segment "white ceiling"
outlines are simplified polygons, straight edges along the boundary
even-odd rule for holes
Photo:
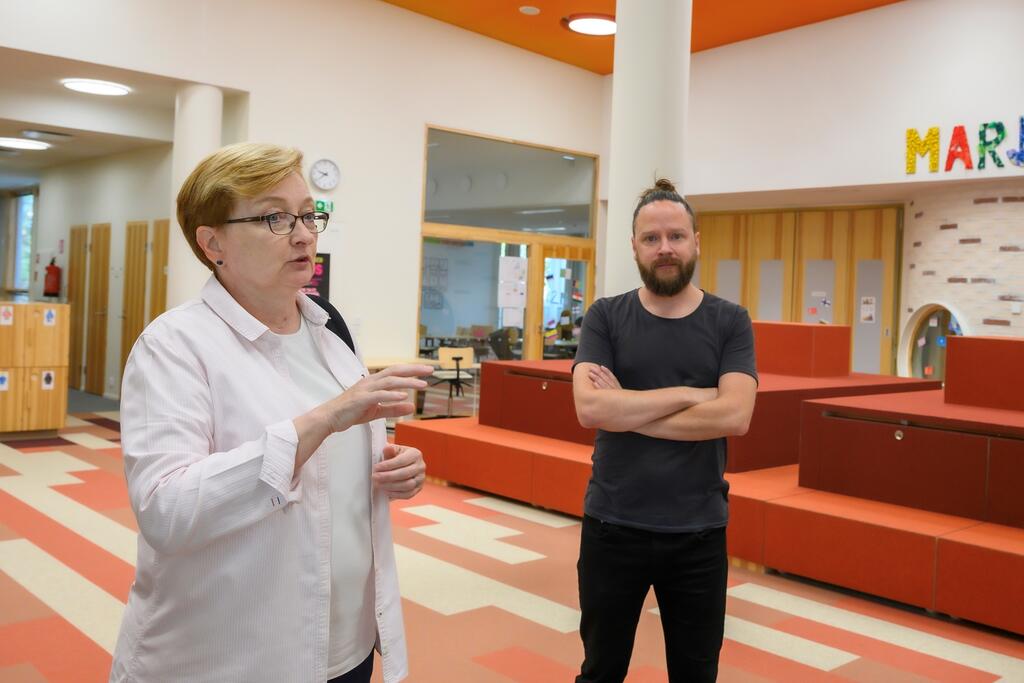
[[[110,155],[159,144],[168,144],[163,141],[73,129],[56,126],[44,126],[46,131],[70,134],[74,136],[65,141],[53,142],[50,149],[42,151],[19,150],[11,152],[0,151],[0,189],[15,189],[37,184],[41,171],[49,167],[62,165]],[[0,119],[0,137],[21,137],[21,131],[28,129],[39,129],[38,125],[28,122]]]
[[[6,48],[0,48],[0,137],[21,137],[21,130],[36,129],[72,134],[73,138],[53,144],[52,149],[41,151],[21,151],[14,155],[0,150],[0,190],[26,187],[37,184],[42,171],[47,168],[170,142],[173,136],[173,122],[176,92],[185,82],[171,78]],[[73,92],[63,87],[59,81],[65,78],[90,78],[117,82],[131,87],[133,92],[123,97],[104,97]],[[224,89],[226,95],[235,94],[232,90]]]

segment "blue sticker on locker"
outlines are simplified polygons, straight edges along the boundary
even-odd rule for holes
[[[947,343],[946,337],[945,336],[941,336],[936,339],[937,346],[942,347],[946,347]]]

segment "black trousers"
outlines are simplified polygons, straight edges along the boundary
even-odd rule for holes
[[[339,676],[329,680],[328,683],[370,683],[373,666],[374,652],[372,649],[370,654],[363,662],[353,669]]]
[[[725,527],[693,533],[659,533],[609,524],[585,515],[582,526],[580,557],[577,565],[582,616],[580,629],[585,657],[577,683],[621,683],[627,674],[638,622],[647,593],[653,585],[660,611],[665,641],[668,674],[671,683],[712,682],[717,678],[719,657],[723,636],[728,568]]]

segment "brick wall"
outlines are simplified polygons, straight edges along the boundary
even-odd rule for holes
[[[914,312],[930,304],[941,304],[955,314],[966,335],[1024,336],[1024,315],[1012,313],[1014,303],[1024,306],[1024,179],[1019,180],[958,184],[920,194],[905,206],[904,221],[900,324],[902,350],[908,343],[908,325]]]

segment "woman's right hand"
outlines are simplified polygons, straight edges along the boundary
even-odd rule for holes
[[[419,390],[427,388],[427,383],[418,378],[431,375],[434,370],[430,365],[403,364],[389,367],[364,377],[335,398],[319,406],[328,423],[331,432],[344,431],[352,426],[381,418],[409,415],[415,410],[414,404],[408,400],[407,390]]]

